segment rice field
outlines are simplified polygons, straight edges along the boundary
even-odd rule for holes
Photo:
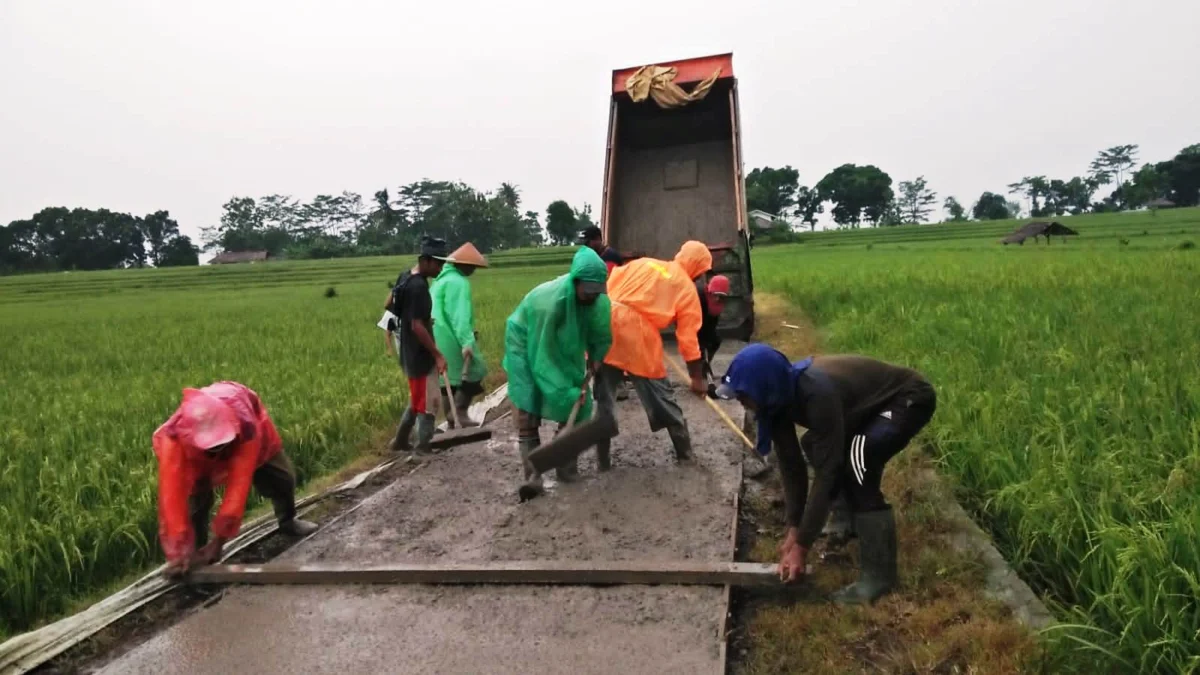
[[[1082,234],[1068,243],[1000,247],[996,242],[1014,223],[975,223],[807,234],[799,244],[754,249],[756,288],[785,296],[817,323],[828,349],[869,354],[921,368],[939,388],[939,411],[925,437],[961,497],[1024,577],[1051,601],[1068,628],[1056,629],[1060,648],[1078,651],[1081,668],[1097,663],[1103,671],[1179,672],[1200,669],[1200,326],[1200,252],[1185,245],[1200,238],[1200,210],[1061,219]],[[394,423],[404,404],[402,378],[375,325],[389,285],[409,258],[375,258],[236,266],[24,276],[0,280],[0,635],[16,633],[64,611],[73,601],[160,559],[155,532],[155,465],[148,438],[176,406],[181,388],[223,379],[239,379],[263,395],[303,481],[337,470]],[[498,381],[504,319],[528,288],[567,269],[569,249],[498,253],[495,267],[473,276],[478,326],[494,384]]]
[[[949,241],[908,250],[903,239],[919,233],[878,231],[872,241],[860,232],[824,235],[822,247],[794,246],[766,249],[755,259],[757,288],[784,294],[821,328],[828,350],[864,353],[914,366],[926,373],[939,389],[939,409],[927,434],[939,463],[957,484],[960,499],[990,531],[1018,572],[1049,600],[1066,626],[1050,633],[1061,649],[1077,650],[1081,671],[1094,662],[1105,672],[1190,672],[1200,670],[1200,285],[1200,252],[1180,244],[1197,239],[1200,211],[1174,213],[1170,224],[1139,223],[1127,216],[1125,232],[1108,237],[1081,237],[1065,245],[1004,247],[983,240]],[[1144,246],[1119,245],[1120,238],[1146,238]]]
[[[0,493],[0,635],[21,631],[68,608],[70,601],[161,559],[156,532],[156,466],[150,444],[151,433],[175,410],[182,388],[231,378],[259,391],[276,422],[302,481],[337,470],[398,417],[407,399],[397,362],[385,355],[384,332],[375,327],[391,283],[412,258],[372,259],[23,276],[0,279]],[[505,317],[531,286],[567,270],[570,251],[548,250],[497,255],[497,267],[474,275],[477,321],[493,385],[502,375],[499,363]],[[337,297],[325,298],[328,287],[335,287]]]

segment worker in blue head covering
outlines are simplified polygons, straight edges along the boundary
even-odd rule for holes
[[[784,488],[787,532],[781,550],[779,570],[782,581],[793,582],[805,573],[807,552],[820,534],[834,500],[844,495],[852,515],[852,523],[860,542],[861,571],[857,582],[833,594],[836,602],[869,604],[892,589],[897,581],[895,518],[880,489],[883,468],[931,419],[936,407],[935,389],[918,371],[858,355],[822,355],[792,363],[784,354],[766,344],[756,343],[743,348],[734,358],[714,393],[722,399],[735,399],[754,412],[758,422],[757,452],[766,457],[774,445]],[[808,485],[806,459],[813,464],[815,475],[811,491]],[[798,440],[796,424],[809,430]]]

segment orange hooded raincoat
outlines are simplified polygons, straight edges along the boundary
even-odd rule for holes
[[[650,258],[640,258],[612,270],[607,282],[608,296],[612,306],[611,326],[613,342],[604,362],[638,377],[657,379],[666,377],[663,344],[660,332],[673,323],[681,357],[689,362],[701,359],[701,353],[697,336],[703,320],[701,307],[693,280],[712,269],[712,256],[706,245],[698,241],[687,241],[673,260],[669,262]]]
[[[240,429],[230,448],[215,457],[189,444],[177,426],[180,415],[179,410],[153,433],[153,448],[158,460],[158,508],[160,540],[168,561],[186,559],[194,551],[195,535],[189,515],[188,499],[201,479],[208,479],[214,487],[225,484],[225,491],[218,512],[212,523],[213,534],[225,540],[232,539],[239,532],[255,470],[282,451],[281,439],[258,395],[246,386],[235,382],[217,382],[200,390],[219,399],[232,409],[240,424]]]

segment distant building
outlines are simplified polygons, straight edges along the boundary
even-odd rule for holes
[[[753,230],[769,230],[774,222],[777,220],[777,216],[761,210],[752,210],[747,213],[748,225]]]
[[[255,251],[226,251],[219,254],[209,261],[210,264],[224,264],[247,263],[253,263],[267,260],[269,256],[268,250],[257,250]]]
[[[1020,245],[1028,238],[1033,237],[1036,243],[1039,236],[1046,236],[1046,244],[1050,244],[1050,236],[1063,236],[1065,244],[1065,236],[1078,236],[1077,232],[1055,221],[1035,221],[1022,226],[1000,241],[1005,245],[1012,243]]]

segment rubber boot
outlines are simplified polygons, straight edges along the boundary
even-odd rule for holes
[[[556,479],[563,483],[570,483],[577,482],[580,478],[578,467],[578,459],[576,458],[564,465],[555,469]]]
[[[597,465],[599,471],[604,472],[611,469],[611,440],[597,445]]]
[[[435,428],[435,415],[430,413],[422,413],[417,416],[416,439],[416,452],[422,454],[428,454],[432,452],[431,443]]]
[[[668,427],[668,432],[674,447],[675,457],[679,462],[689,462],[693,460],[693,456],[690,435],[686,422],[681,425],[677,426]]]
[[[458,419],[462,428],[475,427],[480,426],[479,424],[472,421],[469,416],[468,412],[472,397],[461,389],[455,393],[453,404],[457,412]]]
[[[294,495],[289,497],[273,500],[273,508],[277,519],[280,532],[293,537],[306,537],[320,528],[316,523],[297,518]]]
[[[398,426],[395,436],[389,445],[389,450],[393,452],[406,452],[411,450],[411,444],[410,440],[412,431],[416,421],[416,415],[411,407],[405,409],[401,420]]]
[[[529,438],[519,438],[518,447],[523,466],[523,476],[525,481],[518,490],[522,502],[543,494],[545,490],[542,477],[528,460],[528,456],[540,445],[540,439],[536,437]]]
[[[833,594],[833,601],[840,604],[870,604],[894,588],[897,578],[897,546],[894,513],[890,507],[886,509],[856,514],[854,518],[860,546],[860,573],[858,581]]]
[[[844,545],[851,538],[855,536],[854,520],[850,511],[848,503],[844,494],[840,494],[833,502],[828,520],[820,535],[827,537],[827,543],[832,546]]]

